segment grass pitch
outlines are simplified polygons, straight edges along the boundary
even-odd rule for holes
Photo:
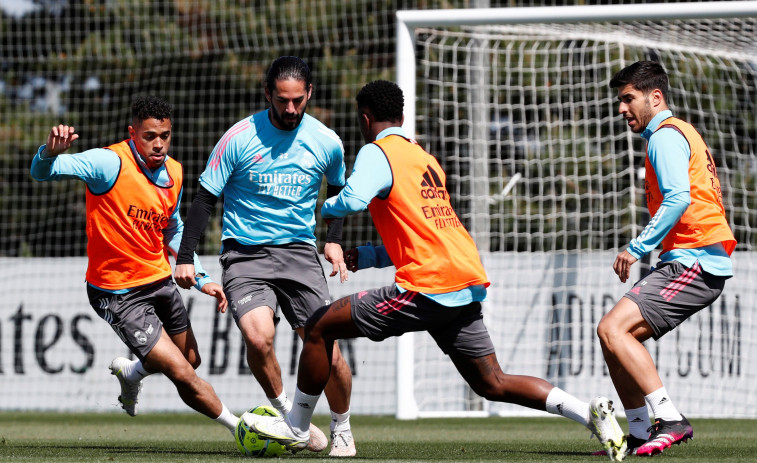
[[[219,425],[204,417],[194,413],[178,414],[147,413],[131,418],[123,414],[84,414],[0,412],[0,461],[61,462],[237,462],[248,460],[238,452],[232,436]],[[510,418],[426,419],[414,421],[398,421],[389,417],[353,416],[351,420],[358,450],[356,460],[379,462],[539,462],[572,461],[598,462],[609,461],[606,457],[593,457],[590,453],[600,448],[596,439],[590,439],[588,431],[569,420],[556,418]],[[757,420],[732,420],[692,419],[696,439],[666,451],[653,461],[666,462],[757,462]],[[304,462],[329,459],[327,453],[319,454],[302,452],[295,455],[285,454],[276,461]],[[328,416],[315,416],[315,423],[328,432]],[[632,461],[640,457],[628,457]]]

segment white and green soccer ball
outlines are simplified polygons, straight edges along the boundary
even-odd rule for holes
[[[235,438],[237,446],[241,453],[249,457],[278,457],[286,451],[285,447],[277,442],[259,437],[246,423],[244,419],[246,414],[252,414],[264,416],[280,416],[278,412],[275,408],[268,406],[262,405],[253,408],[244,413],[240,418],[235,429]]]

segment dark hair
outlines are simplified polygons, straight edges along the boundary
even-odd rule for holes
[[[282,56],[273,61],[266,75],[266,86],[270,92],[275,90],[276,80],[284,80],[293,79],[304,82],[306,91],[312,83],[312,78],[310,69],[306,63],[300,58],[292,56]]]
[[[624,68],[616,73],[610,81],[609,88],[618,88],[630,84],[636,89],[643,92],[644,94],[648,94],[657,88],[662,92],[663,98],[667,101],[669,83],[667,74],[661,65],[655,61],[639,61]]]
[[[160,97],[149,95],[140,95],[133,99],[131,110],[132,112],[132,117],[140,122],[152,118],[159,120],[169,119],[171,122],[173,118],[173,107],[166,101]]]
[[[397,122],[401,121],[403,116],[404,100],[402,91],[396,83],[383,80],[376,80],[365,85],[359,92],[356,97],[358,108],[368,108],[377,122]]]

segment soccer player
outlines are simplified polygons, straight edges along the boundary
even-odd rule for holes
[[[676,407],[662,383],[652,358],[642,343],[650,338],[657,340],[697,312],[713,303],[723,291],[725,280],[732,276],[731,254],[736,243],[725,216],[720,186],[713,157],[699,133],[689,124],[675,117],[668,106],[668,76],[660,64],[652,61],[639,61],[619,71],[610,81],[610,87],[617,89],[619,111],[632,131],[647,140],[647,154],[645,162],[645,190],[651,220],[638,236],[615,259],[613,269],[623,284],[628,280],[631,266],[640,258],[662,245],[659,263],[629,290],[601,320],[597,330],[610,375],[624,407],[629,425],[628,451],[640,455],[653,455],[693,437],[692,426]],[[654,416],[654,424],[650,427],[648,404]]]
[[[86,183],[87,244],[88,264],[86,278],[89,301],[97,314],[108,323],[138,359],[132,360],[120,357],[113,360],[109,368],[121,384],[121,394],[118,400],[129,415],[135,416],[142,378],[156,372],[162,373],[173,382],[182,400],[193,409],[217,421],[233,432],[238,420],[217,397],[211,385],[196,375],[195,369],[201,364],[198,348],[181,296],[171,277],[171,269],[166,250],[176,255],[183,228],[179,207],[183,189],[181,164],[168,156],[172,135],[172,106],[156,96],[139,96],[133,100],[131,125],[127,128],[130,138],[104,148],[98,148],[71,155],[61,156],[79,137],[74,127],[63,125],[52,127],[45,145],[40,147],[32,162],[31,175],[37,181],[79,179]],[[197,261],[196,288],[217,299],[218,310],[225,312],[227,301],[220,285],[211,281]]]
[[[272,62],[265,79],[265,93],[269,108],[245,118],[233,125],[217,143],[200,178],[200,187],[187,216],[186,227],[177,260],[175,279],[181,287],[192,285],[195,272],[192,263],[192,256],[219,196],[224,195],[221,265],[223,269],[223,287],[229,298],[231,311],[245,341],[248,366],[273,406],[284,416],[290,411],[292,404],[285,392],[274,347],[275,330],[279,320],[276,311],[277,304],[292,327],[302,338],[306,319],[318,308],[331,302],[327,282],[316,250],[315,225],[315,208],[323,177],[327,180],[327,196],[335,196],[344,185],[345,173],[343,146],[337,134],[305,112],[313,91],[311,72],[306,63],[298,57],[284,56]],[[349,401],[351,389],[351,372],[338,347],[333,347],[334,376],[325,388],[332,415],[330,457],[353,456],[356,452],[349,421]],[[324,255],[333,266],[332,277],[338,273],[343,282],[347,275],[341,245],[342,221],[332,221],[328,227]],[[322,431],[313,425],[307,450],[320,451],[329,443]]]
[[[297,388],[292,413],[280,419],[249,417],[249,423],[259,435],[276,440],[294,450],[302,448],[308,440],[308,429],[313,410],[331,372],[331,351],[336,339],[363,337],[376,341],[414,331],[428,331],[475,392],[489,400],[512,403],[565,416],[584,425],[595,433],[613,458],[623,458],[624,437],[614,417],[611,402],[598,396],[589,405],[539,378],[504,374],[498,363],[493,344],[483,321],[481,302],[485,299],[489,283],[474,242],[454,212],[445,186],[446,176],[437,161],[402,131],[404,97],[400,88],[392,82],[379,80],[368,84],[356,95],[360,128],[367,144],[358,153],[353,172],[338,196],[327,200],[320,211],[324,218],[334,219],[368,209],[384,243],[382,247],[363,247],[347,252],[346,265],[353,271],[371,266],[396,266],[395,284],[354,294],[320,309],[308,320],[304,345],[299,362]]]

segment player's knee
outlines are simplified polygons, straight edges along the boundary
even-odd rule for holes
[[[187,361],[183,362],[175,362],[164,369],[163,374],[171,380],[176,386],[192,384],[197,377],[194,366]]]
[[[612,349],[614,340],[619,339],[620,334],[615,324],[606,318],[603,318],[598,324],[596,330],[597,335],[601,345],[603,349]]]
[[[252,353],[262,356],[266,356],[273,351],[274,347],[274,342],[273,338],[269,338],[265,336],[255,336],[253,337],[248,337],[245,341],[247,349]]]

